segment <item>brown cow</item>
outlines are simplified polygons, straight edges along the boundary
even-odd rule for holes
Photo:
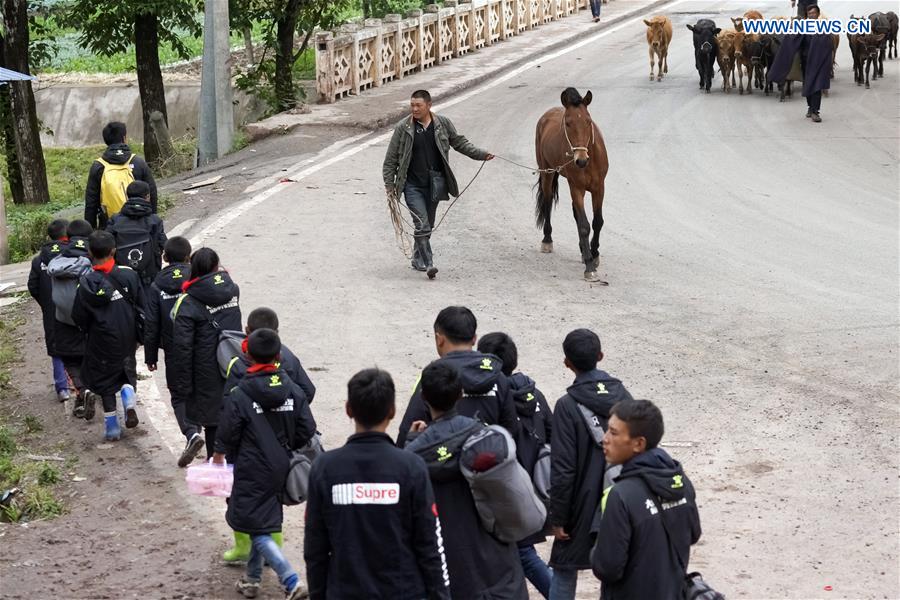
[[[734,63],[735,59],[734,52],[735,30],[723,30],[717,35],[718,47],[718,52],[717,61],[723,77],[723,89],[725,93],[729,93],[731,88],[734,84]]]
[[[668,46],[671,41],[673,33],[672,21],[667,16],[661,15],[657,15],[648,20],[643,20],[647,26],[646,37],[649,47],[650,69],[650,80],[653,81],[654,77],[654,55],[658,56],[658,66],[657,81],[661,81],[663,74],[668,72],[667,59]]]
[[[761,20],[764,18],[761,12],[754,10],[749,10],[744,13],[742,17],[735,18],[731,18],[735,28],[735,31],[740,32],[744,32],[743,25],[743,19],[752,20]]]

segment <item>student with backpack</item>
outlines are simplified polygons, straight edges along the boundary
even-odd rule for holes
[[[354,600],[413,598],[435,600],[450,600],[449,579],[442,541],[441,525],[436,514],[434,494],[425,464],[418,456],[397,448],[385,431],[395,414],[395,386],[390,374],[378,369],[366,369],[355,374],[349,381],[345,412],[354,422],[356,431],[342,448],[329,451],[315,460],[310,475],[310,490],[305,517],[304,550],[311,600],[341,599]]]
[[[165,244],[162,257],[168,265],[156,275],[147,295],[148,305],[146,316],[144,350],[145,363],[151,372],[157,370],[159,349],[163,349],[166,367],[166,383],[170,396],[170,400],[176,420],[182,433],[186,439],[186,445],[178,461],[178,466],[187,466],[205,444],[198,426],[187,419],[186,412],[187,399],[175,380],[176,367],[173,356],[173,325],[171,313],[185,283],[191,279],[191,269],[190,265],[191,245],[185,237],[176,236],[168,239]]]
[[[52,259],[62,254],[68,240],[66,233],[68,221],[64,219],[56,219],[47,226],[48,240],[41,247],[40,251],[32,260],[27,286],[30,294],[38,303],[41,308],[46,350],[52,361],[52,370],[55,390],[59,401],[64,402],[70,399],[69,383],[62,358],[56,355],[54,348],[54,326],[56,309],[52,297],[52,281],[47,271],[48,265]]]
[[[631,396],[620,381],[596,367],[603,358],[600,338],[589,329],[576,329],[568,334],[563,343],[564,365],[576,375],[574,382],[554,406],[551,447],[551,480],[550,521],[555,539],[551,550],[550,565],[553,571],[549,600],[574,600],[577,586],[578,571],[590,569],[591,531],[592,522],[601,497],[606,466],[602,446],[602,439],[612,406],[622,400],[630,400]]]
[[[485,427],[474,419],[459,414],[456,408],[464,393],[460,372],[450,363],[438,359],[425,368],[420,381],[421,397],[431,414],[430,424],[419,420],[412,424],[406,449],[422,457],[426,464],[433,486],[446,556],[451,597],[455,600],[471,600],[477,598],[490,598],[494,600],[524,600],[528,598],[525,580],[515,543],[503,543],[484,529],[469,484],[459,468],[464,441]]]
[[[601,599],[654,598],[661,600],[679,600],[686,597],[723,598],[710,589],[701,596],[683,595],[683,588],[690,559],[690,546],[696,543],[702,534],[693,486],[678,461],[672,459],[666,451],[658,447],[664,432],[662,412],[648,400],[624,400],[612,407],[607,431],[603,441],[607,463],[622,465],[622,469],[614,484],[603,496],[596,544],[591,555],[592,572],[602,581]]]
[[[306,589],[272,537],[272,533],[282,531],[283,508],[278,496],[289,471],[289,450],[300,448],[312,438],[316,430],[316,424],[303,391],[292,381],[285,371],[273,364],[282,347],[277,333],[268,329],[258,329],[248,337],[248,351],[253,364],[232,394],[217,435],[229,456],[234,456],[234,479],[226,520],[231,528],[249,534],[253,543],[245,574],[234,586],[246,598],[255,598],[259,591],[264,560],[276,572],[288,600],[296,600],[309,597]],[[218,464],[225,464],[225,453],[216,453],[212,460]]]
[[[248,338],[255,330],[269,329],[278,333],[279,321],[275,311],[266,307],[260,307],[253,310],[248,316],[245,329],[246,335],[242,341],[240,353],[227,362],[226,369],[225,396],[222,403],[230,402],[229,392],[236,388],[252,366],[253,362],[248,353]],[[283,369],[288,375],[304,392],[308,403],[312,402],[316,390],[297,357],[282,343],[280,351],[274,362],[278,367]],[[223,561],[227,564],[237,564],[248,561],[252,541],[248,535],[238,531],[233,531],[235,545],[223,553]],[[283,545],[282,531],[271,535],[279,546]],[[215,453],[226,453],[224,445],[217,439]],[[195,457],[195,453],[184,463],[185,454],[179,462],[179,466],[186,466]],[[220,359],[220,369],[222,364]]]
[[[210,248],[200,248],[192,255],[190,264],[191,278],[182,285],[182,293],[172,310],[173,328],[172,360],[173,372],[172,381],[186,400],[186,419],[204,428],[206,457],[212,456],[222,406],[224,383],[217,356],[221,331],[241,331],[241,313],[239,305],[239,287],[232,280],[227,271],[221,270],[217,253]]]
[[[502,364],[498,357],[473,350],[477,337],[477,321],[470,309],[460,306],[450,306],[440,311],[434,323],[434,335],[437,352],[441,359],[455,368],[460,373],[464,394],[457,407],[457,411],[461,415],[473,418],[486,425],[497,424],[507,429],[514,438],[518,433],[519,425],[513,400],[506,377],[502,372]],[[421,386],[417,383],[401,423],[397,443],[401,447],[405,444],[408,431],[414,421],[430,422],[430,414],[421,397]]]
[[[62,360],[66,373],[71,381],[76,393],[73,415],[78,418],[92,419],[94,415],[92,404],[90,414],[85,411],[85,391],[81,374],[84,355],[85,338],[84,333],[76,324],[72,317],[72,312],[81,276],[91,269],[91,261],[88,255],[88,237],[93,232],[90,224],[83,220],[73,220],[67,225],[66,232],[67,242],[61,253],[47,263],[47,273],[51,281],[51,297],[55,310],[53,328],[53,353]]]
[[[143,310],[144,297],[138,275],[129,268],[116,265],[114,259],[115,243],[112,235],[105,231],[96,231],[89,237],[89,250],[93,267],[81,277],[72,313],[73,319],[86,334],[85,354],[82,375],[89,391],[85,393],[85,413],[92,413],[95,401],[100,398],[104,412],[105,437],[108,442],[120,439],[121,431],[117,415],[116,393],[121,395],[126,428],[135,428],[139,422],[135,407],[136,372],[133,368],[138,340],[138,312]]]
[[[161,269],[163,252],[167,239],[162,221],[152,210],[150,203],[150,189],[148,184],[142,181],[134,181],[127,186],[127,200],[118,215],[111,217],[106,229],[114,236],[116,243],[116,263],[134,270],[140,278],[143,286],[147,291]]]
[[[135,180],[146,182],[149,187],[151,209],[153,213],[157,213],[157,189],[151,170],[143,158],[133,153],[127,143],[126,137],[127,133],[125,124],[120,122],[109,122],[102,131],[103,140],[107,147],[102,156],[96,159],[90,169],[85,191],[85,205],[84,218],[94,228],[105,228],[109,219],[120,212],[128,198],[126,190],[129,184]]]
[[[534,479],[535,467],[541,454],[551,442],[552,424],[552,412],[543,394],[537,387],[533,380],[522,372],[515,372],[518,366],[518,357],[517,346],[508,334],[496,331],[483,336],[478,343],[478,351],[496,356],[502,361],[502,372],[508,379],[520,425],[519,433],[515,438],[518,461]],[[535,544],[544,543],[547,539],[543,530],[518,542],[518,552],[525,576],[544,598],[549,598],[552,575],[551,571],[535,550]]]

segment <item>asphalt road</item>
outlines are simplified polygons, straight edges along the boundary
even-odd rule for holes
[[[682,2],[665,11],[675,23],[668,76],[661,83],[649,82],[644,26],[638,21],[445,108],[435,107],[475,143],[518,162],[533,163],[534,123],[568,85],[594,93],[590,111],[603,132],[610,157],[599,272],[609,287],[584,283],[566,185],[553,219],[556,253],[541,255],[533,217],[532,173],[499,161],[489,162],[432,240],[440,273],[433,283],[411,269],[395,245],[381,188],[383,140],[329,163],[251,207],[206,238],[241,286],[243,312],[264,304],[280,312],[283,337],[305,363],[320,390],[312,407],[329,446],[340,445],[353,428],[343,413],[346,380],[359,369],[377,364],[394,374],[402,410],[419,370],[435,357],[430,327],[438,310],[449,304],[467,304],[479,317],[479,331],[505,330],[518,342],[521,368],[534,377],[548,398],[559,398],[573,377],[564,368],[560,341],[571,328],[591,327],[600,334],[607,357],[601,366],[622,379],[636,397],[650,398],[662,407],[668,427],[664,441],[689,443],[670,447],[696,485],[704,533],[690,565],[731,598],[898,598],[898,468],[898,142],[900,61],[885,61],[885,77],[866,90],[854,85],[846,37],[839,48],[837,76],[822,108],[823,124],[810,123],[802,96],[781,104],[774,97],[725,95],[717,85],[710,96],[699,92],[687,23],[710,15],[721,26],[750,7],[772,16],[791,13],[787,2]],[[296,542],[287,555],[298,565],[302,511],[290,511],[286,531]],[[451,160],[462,184],[471,179],[479,164],[457,154]],[[862,3],[843,1],[825,7],[831,17],[846,17]],[[578,597],[596,598],[598,585],[584,572]],[[896,9],[893,2],[865,2],[865,12]]]

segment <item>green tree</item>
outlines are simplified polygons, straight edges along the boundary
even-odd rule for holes
[[[155,111],[162,113],[164,121],[168,126],[165,93],[159,58],[160,41],[168,42],[184,60],[190,58],[190,53],[180,37],[180,32],[188,31],[190,35],[197,37],[201,35],[198,0],[143,0],[136,2],[113,0],[72,0],[64,16],[65,23],[80,30],[79,44],[97,54],[110,56],[127,51],[130,45],[134,44],[136,67],[142,112],[145,157],[149,163],[158,167],[169,156],[161,156],[161,148],[152,126],[150,116]]]
[[[361,0],[363,14],[365,18],[380,18],[387,14],[405,14],[409,9],[416,8],[421,8],[426,4],[431,2],[424,2],[420,0]]]

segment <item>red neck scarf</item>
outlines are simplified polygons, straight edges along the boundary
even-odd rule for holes
[[[115,262],[113,258],[109,258],[102,263],[96,264],[92,266],[93,271],[98,271],[108,275],[112,271],[115,266]]]
[[[260,373],[261,372],[268,373],[277,371],[278,367],[274,364],[254,364],[247,370],[248,374]]]

